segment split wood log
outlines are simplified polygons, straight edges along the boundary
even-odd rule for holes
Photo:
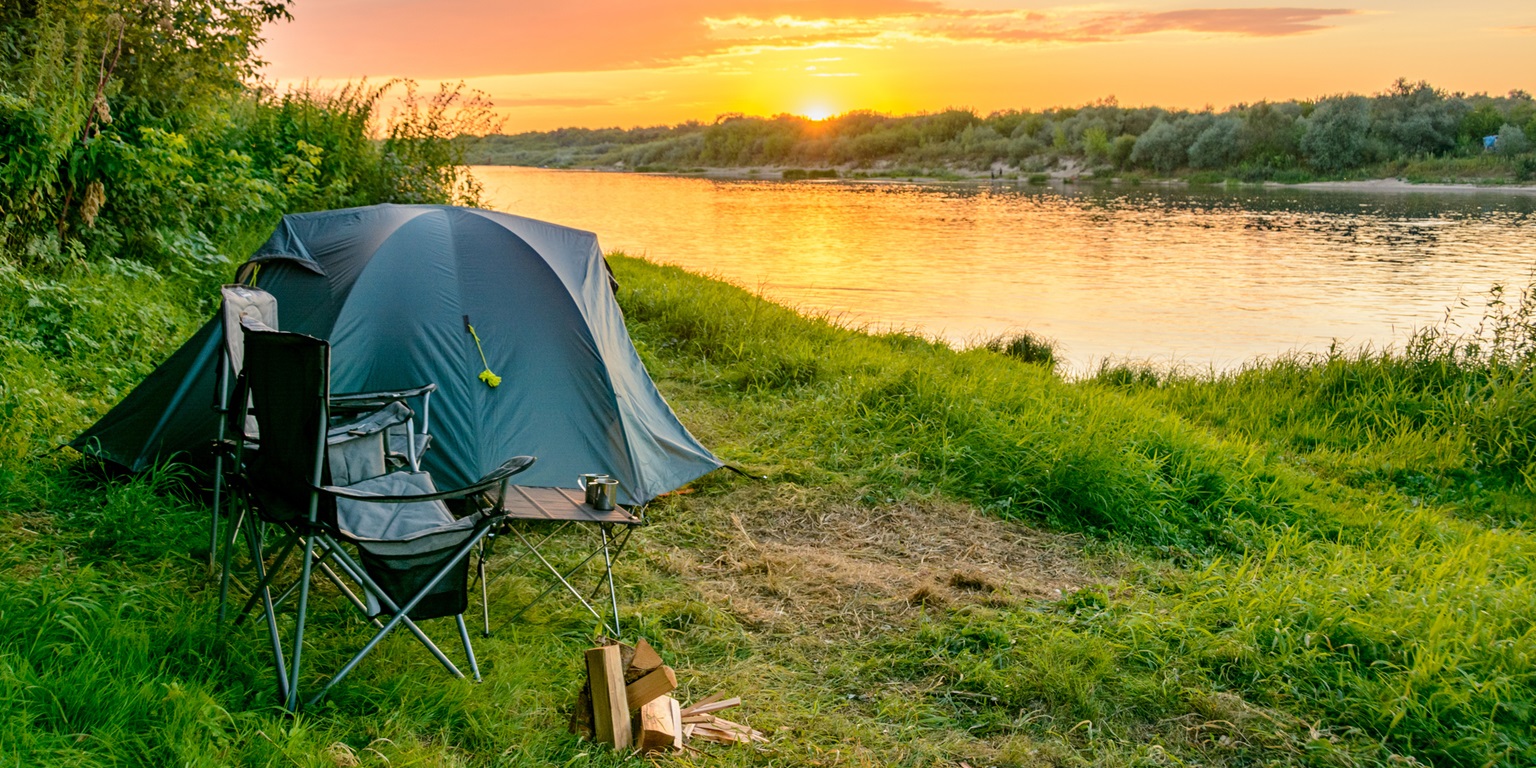
[[[683,739],[684,738],[680,712],[680,702],[673,698],[669,697],[664,697],[668,703],[669,710],[668,714],[674,736],[673,749],[683,749]]]
[[[626,696],[630,712],[638,711],[646,704],[676,689],[677,683],[674,671],[670,667],[663,665],[626,686]]]
[[[682,714],[685,716],[711,713],[740,705],[741,701],[739,697],[731,697],[733,698],[718,701],[707,699],[703,702],[684,709]]]
[[[662,695],[641,707],[639,713],[639,733],[636,745],[641,753],[649,753],[673,748],[680,734],[672,716],[673,711],[677,704],[675,700],[668,696]]]
[[[586,656],[594,718],[595,739],[609,744],[618,749],[629,748],[632,743],[630,712],[626,696],[619,648],[615,646],[606,646],[587,650]]]
[[[636,642],[631,656],[626,663],[626,678],[632,673],[637,673],[641,676],[663,665],[663,660],[647,641],[642,638]]]

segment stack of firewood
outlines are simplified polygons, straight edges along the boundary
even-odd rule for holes
[[[643,753],[667,751],[695,751],[687,742],[695,740],[726,744],[767,741],[763,734],[747,726],[726,719],[715,713],[740,705],[740,699],[716,694],[687,707],[668,694],[678,687],[675,673],[643,638],[633,646],[611,641],[586,651],[587,683],[580,692],[570,726],[573,733],[623,749],[634,748]]]

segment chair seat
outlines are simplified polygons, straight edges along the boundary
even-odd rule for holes
[[[424,585],[427,578],[443,566],[454,550],[474,536],[481,514],[455,519],[442,501],[380,502],[337,498],[338,529],[359,548],[363,566],[387,594],[401,604]],[[455,564],[453,578],[442,581],[412,613],[412,618],[423,619],[460,614],[467,608],[467,557]],[[356,483],[348,489],[383,496],[426,494],[437,492],[427,472],[396,472]],[[366,602],[369,616],[386,611],[370,593]]]
[[[480,519],[479,514],[457,519],[442,501],[406,502],[377,502],[337,498],[337,525],[345,536],[369,551],[384,556],[410,556],[452,548],[468,537]],[[349,490],[380,496],[396,496],[429,494],[437,491],[429,473],[400,471],[372,478],[349,486]]]

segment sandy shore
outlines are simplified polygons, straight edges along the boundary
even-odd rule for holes
[[[1435,183],[1413,183],[1398,179],[1379,179],[1363,181],[1337,181],[1311,182],[1292,185],[1274,185],[1288,188],[1359,192],[1468,192],[1536,195],[1536,185],[1483,185],[1464,183],[1453,184]]]

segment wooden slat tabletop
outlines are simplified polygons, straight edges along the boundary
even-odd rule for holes
[[[514,485],[509,488],[506,506],[509,516],[515,519],[587,522],[637,525],[642,521],[621,506],[608,511],[600,511],[585,503],[582,492],[578,489],[518,486]]]

